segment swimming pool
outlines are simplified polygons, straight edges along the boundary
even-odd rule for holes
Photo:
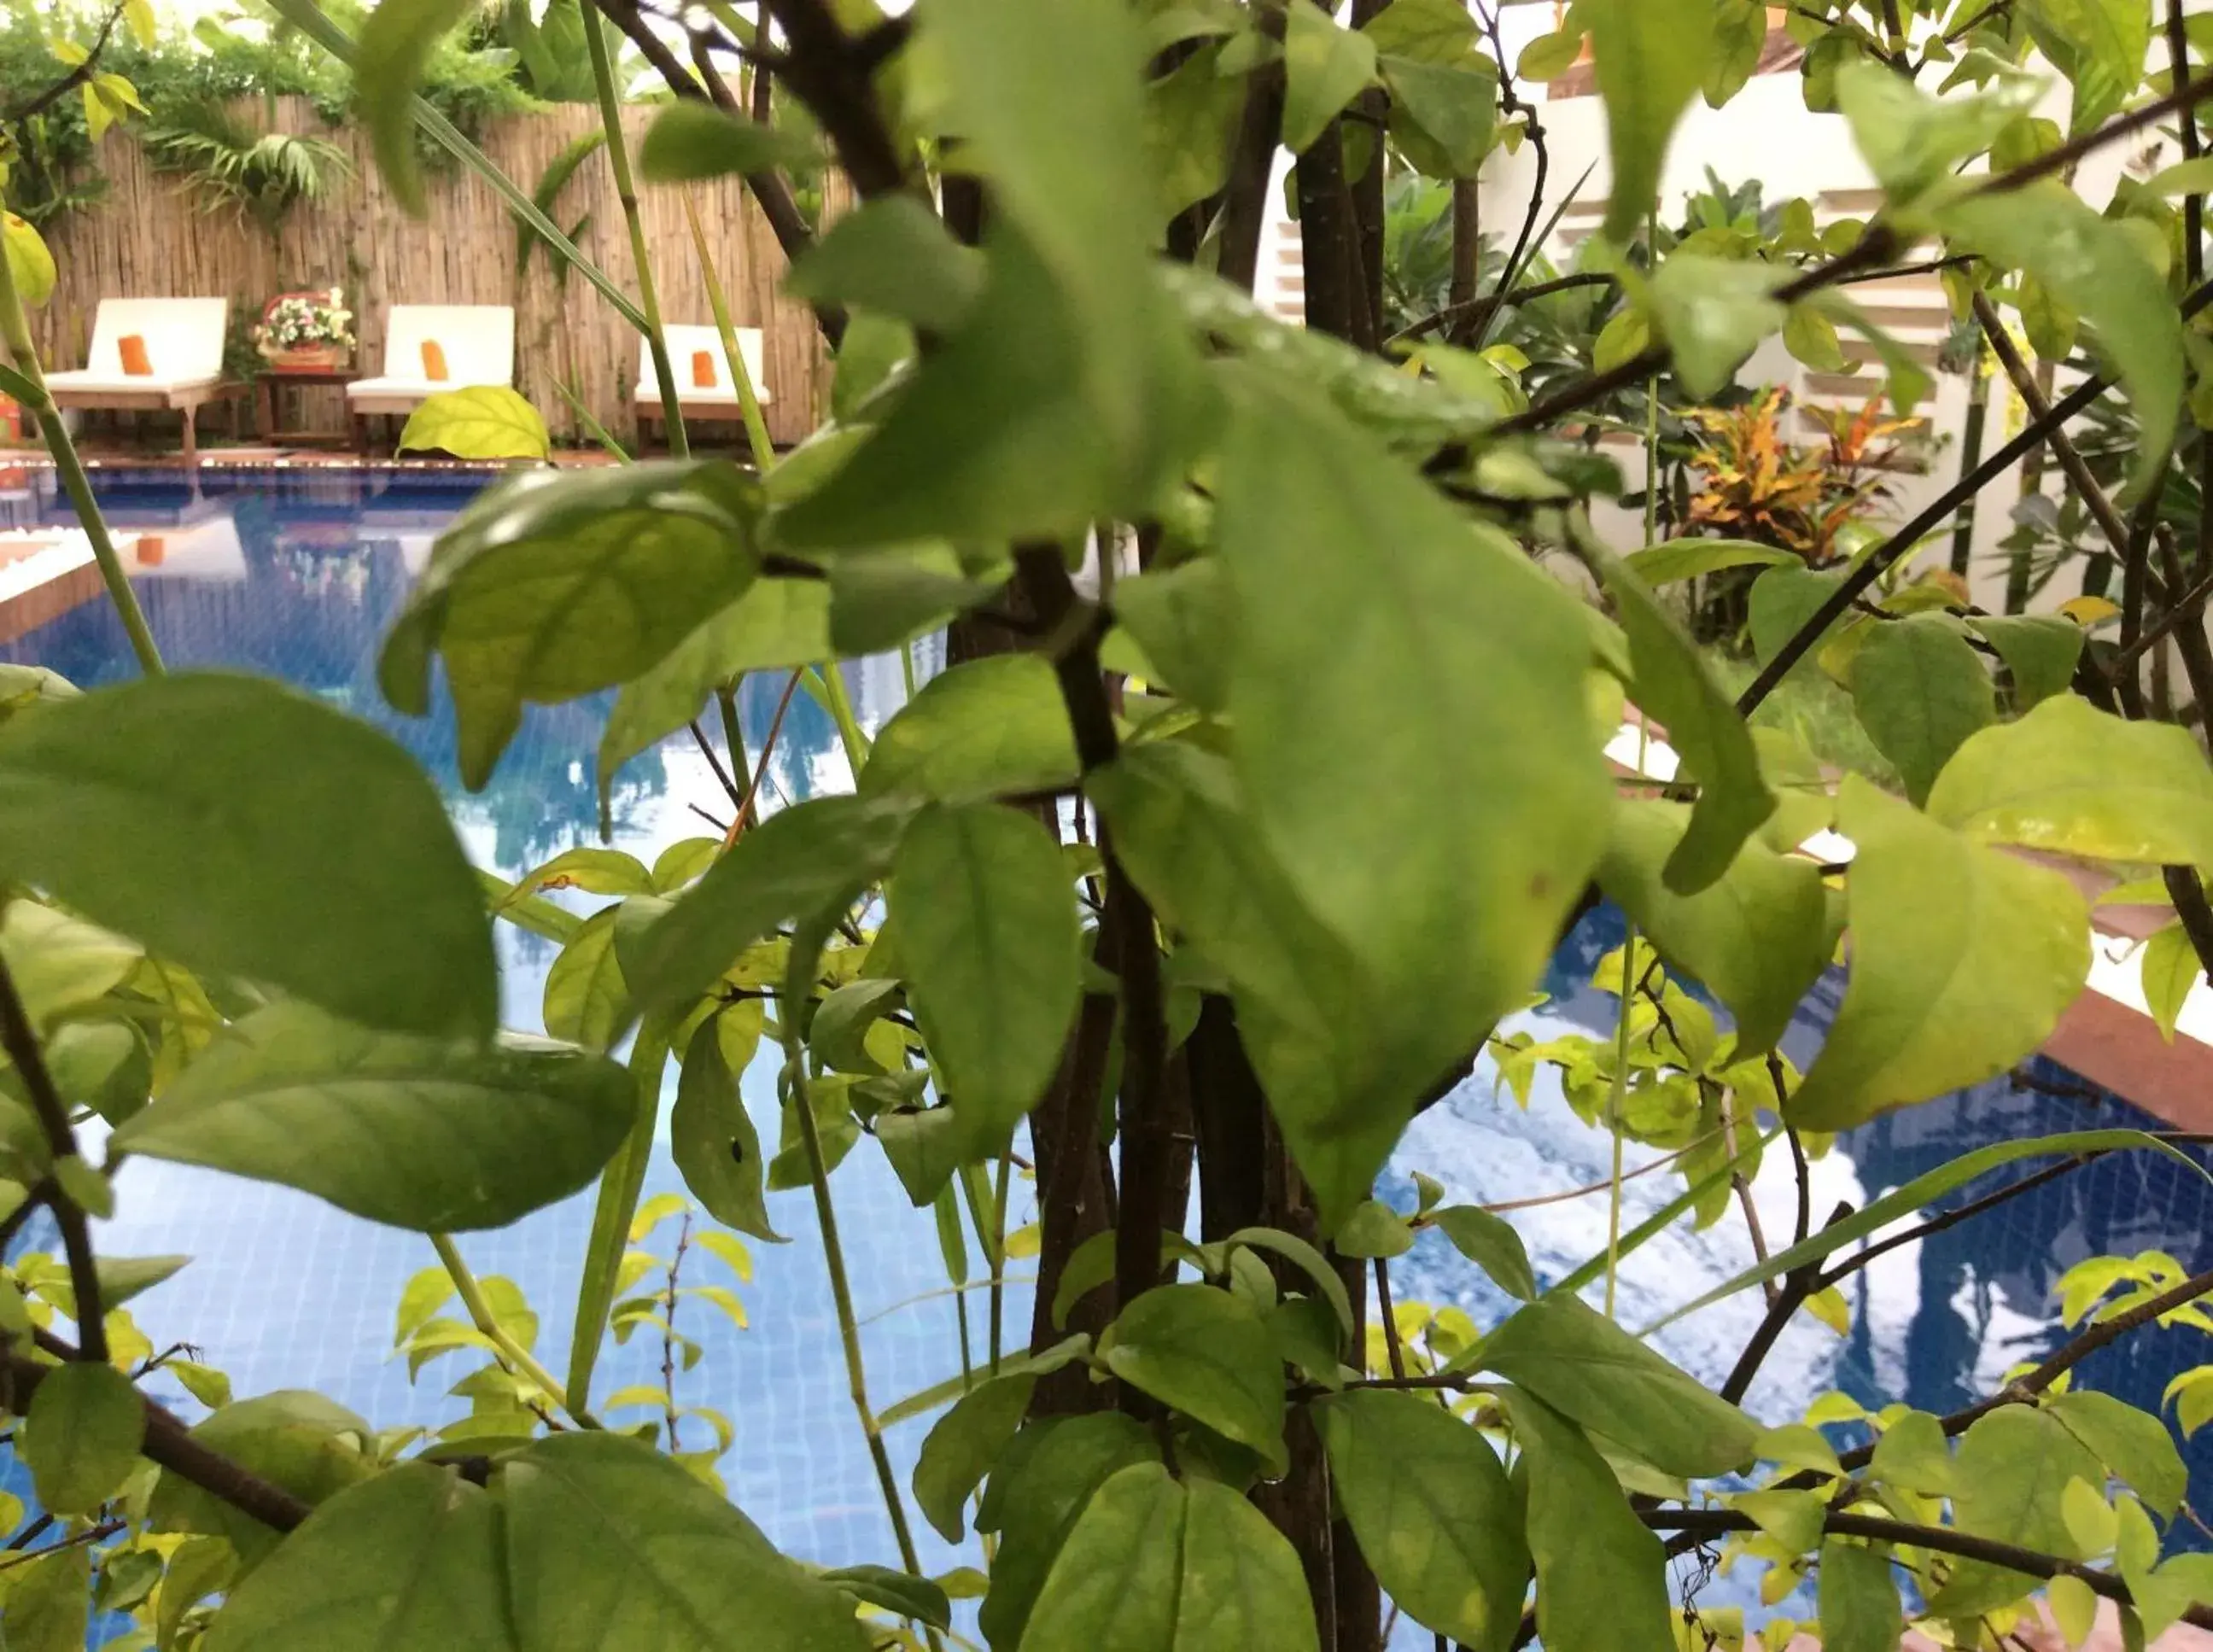
[[[593,765],[605,699],[531,710],[486,789],[471,796],[454,777],[450,720],[403,718],[381,704],[374,683],[376,648],[439,527],[484,482],[466,472],[207,469],[193,483],[180,472],[101,472],[95,485],[119,522],[162,536],[162,561],[137,581],[154,633],[174,665],[243,667],[287,679],[385,728],[417,755],[444,789],[472,856],[510,878],[572,844],[598,840]],[[1765,1421],[1788,1421],[1832,1387],[1874,1406],[1896,1398],[1941,1413],[1990,1390],[2008,1368],[2058,1345],[2050,1286],[2064,1268],[2094,1253],[2166,1249],[2194,1271],[2213,1260],[2213,1189],[2185,1165],[2143,1153],[2111,1155],[1970,1222],[1892,1253],[1856,1277],[1853,1332],[1842,1339],[1801,1315],[1769,1359],[1747,1403]],[[190,1253],[193,1265],[135,1304],[149,1335],[195,1341],[245,1395],[279,1386],[317,1387],[385,1427],[458,1415],[433,1366],[418,1387],[388,1354],[400,1284],[433,1259],[426,1240],[370,1226],[295,1193],[177,1167],[133,1161],[101,1246],[119,1254]],[[758,1247],[746,1332],[694,1308],[679,1323],[707,1352],[678,1382],[680,1398],[720,1405],[736,1423],[736,1444],[721,1465],[733,1496],[781,1546],[809,1559],[893,1562],[895,1551],[851,1411],[808,1195],[771,1194],[771,1217],[792,1244]],[[957,1372],[960,1355],[930,1216],[911,1210],[880,1154],[863,1147],[832,1181],[863,1316],[870,1388],[880,1405]],[[1604,1180],[1610,1152],[1541,1076],[1526,1113],[1494,1091],[1489,1066],[1416,1123],[1391,1167],[1385,1195],[1410,1208],[1416,1168],[1439,1178],[1456,1200],[1527,1199]],[[2002,1080],[1850,1131],[1814,1170],[1816,1215],[1875,1195],[1985,1142],[2098,1125],[2154,1122],[2046,1062],[2025,1086]],[[514,1278],[541,1315],[540,1350],[564,1350],[590,1197],[586,1194],[462,1247],[479,1271]],[[628,765],[613,796],[614,843],[647,859],[729,806],[707,760],[684,734]],[[1620,1283],[1623,1320],[1643,1324],[1750,1264],[1749,1243],[1734,1215],[1704,1234],[1673,1230],[1627,1260]],[[84,686],[133,671],[120,627],[98,597],[0,648],[0,659],[50,666]],[[1621,938],[1618,918],[1602,911],[1584,920],[1555,956],[1531,1030],[1611,1029],[1612,1003],[1584,985],[1598,958]],[[2152,1409],[2169,1376],[2204,1357],[2203,1338],[2186,1329],[2134,1338],[2087,1361],[2077,1379]],[[769,778],[785,799],[848,783],[831,720],[803,696],[792,704]],[[1558,1277],[1605,1246],[1606,1199],[1584,1196],[1517,1214],[1540,1277]],[[1460,1305],[1484,1323],[1508,1304],[1431,1233],[1393,1267],[1399,1297]],[[1671,1326],[1661,1344],[1673,1359],[1710,1382],[1728,1372],[1761,1308],[1754,1291]],[[534,1027],[552,946],[502,926],[509,1022]],[[857,712],[871,726],[898,707],[904,688],[895,658],[848,668]],[[1784,1045],[1802,1065],[1820,1042],[1841,984],[1833,976],[1803,1006]],[[600,1390],[659,1379],[658,1340],[610,1350]],[[1755,1190],[1770,1231],[1788,1228],[1795,1195],[1788,1165],[1771,1163]],[[751,681],[740,695],[748,744],[762,742],[781,682]],[[1626,1185],[1625,1222],[1655,1211],[1680,1185],[1665,1172]],[[2193,1500],[2213,1516],[2213,1431],[2191,1452]],[[771,1073],[757,1063],[746,1090],[764,1131],[775,1128]],[[889,1436],[904,1475],[928,1426],[915,1421]],[[33,472],[35,518],[67,521],[43,474]],[[932,1568],[955,1558],[925,1527],[916,1534]],[[664,1155],[648,1192],[679,1185]],[[1030,1308],[1017,1292],[1007,1323],[1027,1327]]]

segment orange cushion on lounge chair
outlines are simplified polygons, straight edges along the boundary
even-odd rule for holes
[[[716,382],[712,354],[705,349],[693,351],[692,365],[693,387],[700,389],[712,389]]]
[[[134,333],[119,338],[118,348],[123,371],[128,376],[151,376],[154,372],[145,338],[142,335]]]
[[[435,340],[424,340],[420,347],[422,362],[425,380],[435,382],[445,382],[449,377],[448,363],[442,344]]]

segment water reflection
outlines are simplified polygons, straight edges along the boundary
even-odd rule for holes
[[[439,780],[472,856],[509,876],[597,833],[594,763],[606,699],[532,710],[485,791],[464,794],[455,777],[451,716],[400,717],[375,689],[375,650],[440,525],[482,482],[473,476],[209,472],[196,491],[173,477],[103,476],[99,486],[124,521],[163,536],[162,562],[137,582],[155,636],[175,664],[249,668],[296,682],[387,729]],[[1803,1316],[1782,1338],[1747,1402],[1766,1421],[1789,1420],[1831,1387],[1875,1406],[1897,1398],[1941,1413],[1990,1390],[2009,1366],[2057,1346],[2050,1287],[2068,1265],[2100,1251],[2168,1250],[2193,1269],[2212,1261],[2206,1182],[2168,1158],[2116,1154],[1967,1224],[1888,1254],[1855,1281],[1853,1332],[1842,1339]],[[302,1197],[179,1167],[134,1161],[103,1241],[119,1253],[191,1253],[197,1263],[137,1305],[151,1335],[198,1341],[247,1394],[283,1384],[319,1387],[385,1425],[457,1415],[432,1369],[418,1388],[387,1357],[392,1309],[405,1277],[432,1259],[422,1239],[368,1226]],[[680,1323],[706,1350],[679,1397],[728,1411],[739,1436],[722,1467],[735,1497],[780,1544],[810,1558],[889,1561],[894,1553],[861,1438],[852,1425],[810,1205],[802,1194],[776,1194],[771,1209],[793,1245],[762,1250],[744,1332],[701,1311]],[[1415,1124],[1393,1164],[1385,1192],[1411,1207],[1414,1168],[1438,1176],[1458,1198],[1503,1203],[1561,1193],[1606,1179],[1611,1153],[1541,1076],[1527,1113],[1500,1095],[1490,1065]],[[960,1351],[928,1216],[911,1210],[879,1155],[863,1146],[835,1183],[863,1314],[873,1391],[886,1402],[957,1371]],[[2031,1088],[2001,1081],[1851,1131],[1812,1171],[1816,1221],[1991,1140],[2146,1119],[2042,1063]],[[688,733],[632,760],[613,796],[614,842],[645,859],[727,814],[729,801]],[[544,1316],[541,1347],[564,1349],[589,1202],[582,1197],[463,1247],[481,1269],[514,1277]],[[1743,1222],[1734,1211],[1706,1233],[1672,1230],[1625,1260],[1618,1292],[1625,1323],[1649,1323],[1751,1262]],[[97,600],[0,649],[89,685],[130,674],[130,652],[111,613]],[[1554,961],[1532,1032],[1608,1028],[1613,1006],[1584,985],[1599,956],[1621,940],[1618,919],[1600,912],[1578,927]],[[849,783],[832,719],[803,695],[789,711],[769,777],[773,802]],[[2194,1331],[2137,1337],[2086,1362],[2079,1380],[2155,1408],[2166,1380],[2204,1351]],[[1606,1199],[1587,1194],[1518,1212],[1540,1276],[1557,1278],[1606,1247]],[[1711,1382],[1728,1372],[1762,1309],[1753,1291],[1678,1322],[1661,1337],[1669,1356]],[[1486,1324],[1509,1305],[1432,1234],[1397,1265],[1401,1296],[1461,1305]],[[503,928],[508,1020],[535,1027],[551,947]],[[904,693],[895,660],[853,667],[848,677],[864,725],[877,725]],[[1777,1153],[1752,1190],[1766,1233],[1788,1234],[1795,1218],[1795,1181]],[[1809,1062],[1834,1009],[1834,979],[1808,999],[1786,1043],[1795,1059]],[[659,1380],[658,1344],[613,1350],[601,1389]],[[1665,1170],[1625,1185],[1625,1228],[1674,1196],[1680,1179]],[[740,709],[749,747],[764,741],[782,679],[746,684]],[[773,1083],[759,1065],[745,1084],[763,1134],[774,1140]],[[2195,1499],[2213,1510],[2213,1454],[2191,1451]],[[904,1477],[924,1428],[908,1423],[891,1435]],[[927,1564],[949,1563],[952,1553],[923,1531]],[[1018,1289],[1006,1323],[1027,1326],[1030,1312]],[[651,1186],[675,1186],[664,1156]]]

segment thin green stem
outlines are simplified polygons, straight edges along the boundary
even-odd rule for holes
[[[799,1009],[811,991],[814,959],[820,953],[821,932],[806,933],[795,936],[777,1020],[792,1106],[797,1114],[838,1322],[850,1398],[869,1448],[905,1570],[918,1576],[921,1570],[899,1484],[868,1396],[863,1353],[828,1177],[828,1169],[813,1106]],[[942,1652],[942,1643],[936,1630],[924,1627],[933,1652]]]
[[[598,1429],[603,1426],[588,1411],[570,1405],[564,1387],[503,1326],[483,1293],[480,1285],[449,1235],[434,1232],[428,1236],[454,1283],[475,1328],[495,1344],[502,1356],[524,1377],[539,1387],[555,1405],[583,1428]]]
[[[868,757],[869,743],[857,723],[839,662],[832,661],[826,672],[811,666],[802,668],[801,681],[813,697],[829,711],[838,726],[850,770],[857,782]]]
[[[1006,1219],[1012,1161],[1011,1152],[1003,1152],[999,1157],[994,1193],[993,1209],[994,1228],[991,1253],[993,1271],[990,1302],[990,1336],[989,1350],[991,1369],[996,1375],[1003,1358],[1003,1333],[1005,1273]]]
[[[1615,1318],[1624,1178],[1624,1137],[1621,1125],[1622,1105],[1625,1094],[1631,1009],[1636,989],[1633,967],[1637,936],[1633,922],[1629,927],[1623,951],[1622,974],[1616,1037],[1615,1061],[1606,1114],[1613,1137],[1604,1298],[1605,1314],[1609,1320]]]
[[[143,672],[150,677],[164,674],[165,666],[125,572],[77,452],[47,393],[44,373],[30,334],[27,314],[7,259],[0,256],[0,332],[18,370],[36,393],[26,408],[36,416],[46,447],[93,550],[103,581]]]
[[[736,694],[743,674],[729,683],[717,685],[715,692],[734,781],[750,806],[753,783],[737,707]]]
[[[683,197],[685,210],[701,270],[703,281],[733,384],[738,394],[746,435],[757,470],[764,474],[775,465],[776,456],[758,395],[739,344],[722,286],[689,190]]]
[[[1659,379],[1656,374],[1646,381],[1646,399],[1643,438],[1646,464],[1645,492],[1643,515],[1643,545],[1649,548],[1657,542],[1658,497],[1660,478],[1658,429],[1659,417]],[[1657,219],[1655,211],[1648,217],[1648,246],[1657,251]]]
[[[911,640],[901,643],[900,655],[905,698],[911,702],[918,692],[913,652],[914,643]]]
[[[621,109],[604,33],[605,22],[595,7],[584,7],[585,34],[618,196],[628,228],[638,284],[640,310],[661,398],[671,453],[679,459],[688,456],[689,450],[680,394],[668,351],[645,235],[621,123]]]
[[[586,1254],[570,1350],[567,1392],[578,1406],[588,1404],[591,1379],[614,1298],[615,1284],[650,1157],[663,1076],[669,1052],[670,1027],[650,1016],[640,1025],[627,1063],[636,1085],[636,1113],[631,1133],[603,1172]]]

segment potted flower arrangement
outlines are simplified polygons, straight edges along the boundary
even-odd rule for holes
[[[344,289],[335,286],[326,290],[283,293],[270,301],[254,335],[259,352],[277,372],[326,370],[338,368],[349,359],[356,342],[352,329],[353,312],[344,307]]]

